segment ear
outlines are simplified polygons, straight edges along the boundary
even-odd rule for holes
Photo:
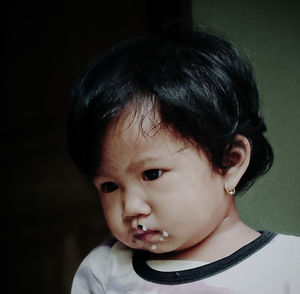
[[[226,181],[228,186],[228,190],[231,190],[235,188],[246,171],[249,165],[251,154],[251,147],[249,142],[247,138],[241,135],[236,135],[232,148],[226,156],[225,156],[223,164],[227,167],[224,173],[223,179],[224,181],[224,188]]]

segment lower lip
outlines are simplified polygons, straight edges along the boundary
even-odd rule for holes
[[[149,231],[144,233],[136,235],[135,238],[141,241],[152,242],[158,242],[162,237],[162,236],[161,232],[157,231]]]

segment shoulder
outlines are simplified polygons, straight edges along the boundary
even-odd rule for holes
[[[278,233],[271,244],[276,248],[281,248],[285,250],[285,251],[300,252],[300,237],[295,235],[282,234]]]
[[[128,259],[131,259],[132,255],[131,249],[128,248],[115,239],[113,238],[104,242],[91,251],[82,262],[79,267],[75,275],[72,286],[72,294],[97,293],[104,293],[110,278],[115,268],[119,268],[122,263],[128,263]]]
[[[262,258],[261,260],[270,265],[274,265],[274,270],[280,268],[277,266],[281,265],[281,269],[288,267],[289,269],[294,268],[300,271],[300,238],[299,236],[283,234],[278,233],[263,249],[257,252],[257,256]]]
[[[299,262],[300,256],[300,238],[299,236],[283,234],[277,234],[276,239],[275,237],[273,243],[274,248],[278,251],[281,251],[284,256],[295,256]]]
[[[300,241],[300,236],[290,234],[278,233],[277,235],[278,239],[282,240],[282,241],[294,243],[299,243]]]

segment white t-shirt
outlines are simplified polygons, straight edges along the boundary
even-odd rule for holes
[[[203,263],[195,261],[149,261],[149,253],[142,251],[134,251],[114,239],[109,240],[96,248],[84,259],[75,276],[72,287],[72,294],[101,293],[115,294],[120,293],[125,294],[168,293],[177,294],[181,293],[198,294],[300,294],[300,237],[284,235],[264,231],[258,238],[229,256],[212,263]]]

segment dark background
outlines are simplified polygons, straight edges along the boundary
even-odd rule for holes
[[[85,182],[72,163],[67,151],[65,130],[67,118],[71,86],[75,78],[92,57],[117,41],[146,32],[158,32],[170,26],[175,30],[182,30],[190,28],[192,22],[190,1],[144,1],[140,0],[124,1],[26,1],[16,0],[2,5],[1,15],[2,27],[2,55],[1,76],[2,80],[1,95],[1,137],[3,178],[2,199],[2,263],[5,275],[2,288],[8,293],[69,293],[73,275],[80,262],[89,251],[109,235],[103,219],[97,194],[90,183]]]
[[[274,0],[171,0],[59,1],[30,1],[12,0],[1,4],[0,14],[2,43],[1,50],[1,92],[0,109],[1,167],[3,172],[1,179],[1,266],[4,273],[1,292],[8,293],[69,293],[74,272],[86,254],[109,235],[103,218],[99,199],[93,186],[85,181],[75,168],[67,152],[65,133],[71,87],[75,78],[92,57],[119,40],[146,32],[160,32],[167,28],[178,30],[190,29],[193,25],[216,33],[235,42],[249,57],[253,65],[261,101],[261,112],[265,119],[268,129],[266,135],[273,147],[275,154],[274,165],[268,174],[258,180],[246,194],[236,198],[239,214],[246,223],[256,229],[263,229],[284,233],[300,235],[299,167],[300,163],[300,138],[299,134],[300,112],[300,65],[300,15],[299,0],[278,1]]]

